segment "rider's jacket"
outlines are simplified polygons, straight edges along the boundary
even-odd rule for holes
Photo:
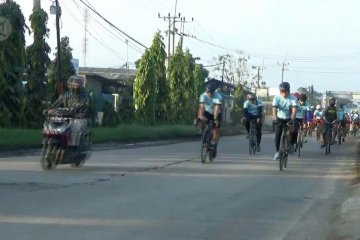
[[[338,113],[338,120],[341,121],[345,121],[346,119],[346,112],[343,108],[339,108]]]
[[[205,111],[211,114],[214,114],[214,105],[221,105],[222,103],[222,97],[220,93],[218,92],[214,92],[213,96],[211,97],[208,96],[206,92],[205,92],[200,95],[199,103],[203,103],[205,107]]]
[[[253,102],[248,100],[244,102],[243,106],[245,118],[249,119],[254,118],[261,118],[262,116],[262,114],[263,104],[261,100],[256,99],[254,103]]]
[[[305,105],[298,104],[297,112],[296,117],[298,119],[304,119],[302,118],[307,117],[307,113],[310,109],[310,105],[307,103],[303,104]]]
[[[351,120],[354,121],[359,121],[359,114],[354,113],[354,114],[351,115]]]
[[[291,108],[293,107],[297,107],[298,105],[296,97],[290,95],[287,97],[279,96],[275,96],[273,99],[272,106],[278,108],[277,115],[278,118],[287,120],[291,118]]]
[[[323,111],[324,118],[326,121],[331,123],[332,122],[336,120],[337,120],[337,111],[335,106],[331,107],[333,106],[328,106],[324,111],[324,113]]]
[[[54,109],[55,108],[61,107],[68,108],[75,113],[85,113],[88,111],[89,105],[89,96],[87,92],[86,91],[82,91],[78,93],[69,92],[65,92],[64,95],[59,96],[59,97],[53,105]]]
[[[316,109],[314,112],[313,117],[313,118],[318,119],[320,119],[322,115],[322,112],[321,111]]]

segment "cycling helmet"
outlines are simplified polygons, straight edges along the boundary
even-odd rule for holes
[[[294,92],[296,93],[291,94],[298,99],[299,99],[300,95],[298,92]]]
[[[320,110],[321,106],[320,105],[316,105],[316,110]]]
[[[297,98],[301,101],[305,102],[307,99],[307,98],[306,94],[302,94],[304,93],[300,94],[299,98]]]
[[[247,95],[247,99],[250,100],[255,100],[256,98],[254,94],[250,93]]]
[[[282,90],[290,91],[290,84],[287,82],[283,82],[279,85],[279,89]]]
[[[215,92],[215,86],[212,84],[208,84],[205,89],[207,93],[208,92],[213,93]]]

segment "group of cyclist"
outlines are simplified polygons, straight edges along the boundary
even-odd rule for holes
[[[273,160],[278,160],[281,136],[283,129],[288,126],[292,126],[289,153],[296,151],[296,144],[299,128],[303,126],[309,131],[313,126],[317,126],[321,132],[321,147],[325,147],[326,135],[327,129],[333,124],[337,124],[346,128],[348,119],[359,127],[359,115],[357,111],[353,111],[350,116],[346,112],[343,104],[340,104],[338,109],[336,106],[336,99],[332,97],[329,99],[327,107],[322,112],[319,104],[314,111],[314,107],[309,105],[306,94],[299,93],[291,94],[289,82],[282,82],[279,86],[279,94],[273,98],[272,105],[272,115],[274,124],[275,138],[275,147],[276,151]],[[216,92],[216,86],[210,83],[206,87],[205,92],[200,95],[198,117],[202,127],[208,120],[213,120],[214,124],[211,146],[213,150],[213,157],[216,157],[218,143],[220,138],[221,112],[222,97],[220,93]],[[241,122],[245,126],[247,133],[249,139],[250,125],[251,120],[256,124],[256,138],[257,136],[256,149],[257,153],[261,151],[260,147],[262,134],[263,114],[263,103],[254,94],[250,93],[243,105],[244,117]],[[333,141],[335,141],[336,133],[334,130]],[[342,140],[344,142],[344,134]]]

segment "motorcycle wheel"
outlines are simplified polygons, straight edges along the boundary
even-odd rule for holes
[[[56,164],[54,162],[54,158],[56,157],[54,152],[55,148],[55,146],[49,145],[44,145],[42,151],[40,162],[41,162],[41,166],[43,170],[51,170],[55,168],[56,166]]]

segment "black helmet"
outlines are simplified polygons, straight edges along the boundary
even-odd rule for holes
[[[248,94],[247,95],[247,99],[250,100],[255,100],[256,98],[254,94],[250,93]]]
[[[287,82],[283,82],[279,85],[279,89],[282,90],[290,91],[290,84]]]
[[[304,102],[308,99],[307,98],[306,94],[302,94],[304,93],[300,94],[299,99],[299,100]]]
[[[215,86],[212,84],[208,84],[205,89],[206,92],[209,92],[214,93],[215,91]]]

